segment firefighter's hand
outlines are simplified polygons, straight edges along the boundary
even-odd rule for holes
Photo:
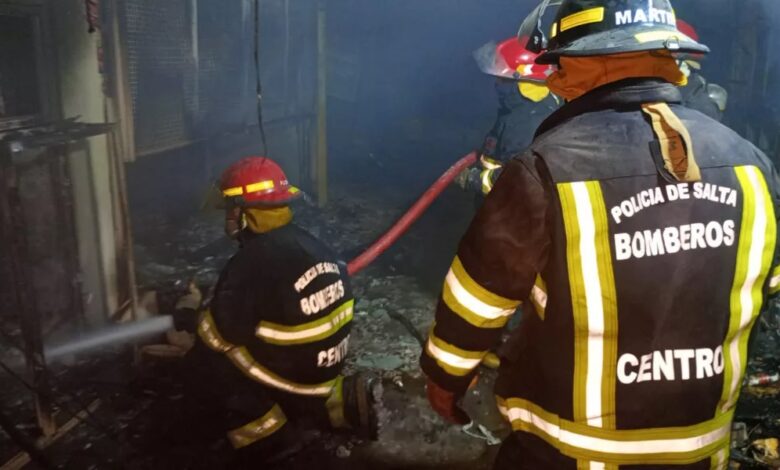
[[[200,308],[203,298],[201,291],[194,282],[190,282],[188,286],[188,292],[179,298],[175,306],[175,311],[173,312],[174,328],[178,331],[186,331],[194,334],[197,327],[198,311]]]
[[[465,425],[472,421],[467,414],[458,406],[459,396],[453,392],[448,391],[440,387],[432,380],[428,379],[427,384],[427,394],[430,405],[442,418],[451,423],[456,424]]]
[[[187,293],[179,298],[175,306],[175,310],[189,309],[197,311],[199,309],[203,299],[202,293],[196,284],[191,281],[188,285]]]

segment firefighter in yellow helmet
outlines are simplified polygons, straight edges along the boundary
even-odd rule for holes
[[[716,121],[681,105],[679,86],[686,82],[674,59],[676,53],[706,53],[709,49],[676,30],[674,10],[668,0],[564,0],[557,13],[554,31],[540,62],[558,64],[560,69],[546,81],[551,91],[569,101],[541,125],[530,148],[509,163],[463,238],[446,279],[433,326],[421,359],[431,404],[446,420],[464,422],[458,403],[486,354],[499,340],[505,325],[522,301],[533,307],[516,331],[515,349],[502,359],[495,390],[499,408],[514,429],[501,448],[495,469],[727,469],[731,424],[745,369],[748,339],[763,304],[780,289],[777,247],[778,180],[774,167],[761,151]],[[543,48],[548,40],[540,34],[532,43]]]
[[[199,296],[194,292],[180,300],[175,318],[178,330],[197,330],[198,340],[186,358],[195,370],[191,390],[203,405],[221,408],[220,421],[214,424],[236,450],[235,468],[259,468],[270,459],[278,459],[304,445],[301,435],[308,428],[353,432],[371,438],[377,437],[371,379],[358,376],[345,377],[341,374],[348,348],[354,300],[346,268],[329,248],[294,223],[290,203],[300,195],[276,163],[266,157],[247,157],[235,163],[224,172],[219,186],[226,203],[225,231],[241,246],[222,271],[211,302],[201,309],[199,318],[190,311],[199,308]]]

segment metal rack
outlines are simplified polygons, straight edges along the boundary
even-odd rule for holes
[[[90,124],[68,120],[45,125],[26,128],[0,134],[0,248],[10,267],[11,285],[13,300],[10,310],[19,322],[27,371],[34,390],[34,401],[38,424],[44,436],[52,436],[57,430],[52,414],[49,387],[43,353],[43,345],[45,334],[63,320],[81,321],[83,310],[75,223],[73,213],[73,198],[68,168],[68,150],[74,146],[84,146],[88,138],[109,133],[113,126],[109,124]],[[58,255],[57,264],[59,268],[51,277],[66,291],[62,293],[63,304],[59,312],[46,318],[41,307],[42,299],[36,285],[36,258],[51,256],[52,251]],[[39,185],[48,186],[47,198],[29,197],[28,190],[37,191],[25,183],[25,173],[35,172]],[[52,236],[56,238],[56,244],[47,254],[38,251],[36,236],[41,230],[53,230]],[[41,221],[29,216],[44,210],[55,217],[43,226]],[[45,209],[46,204],[54,205]]]

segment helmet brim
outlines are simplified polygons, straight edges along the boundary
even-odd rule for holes
[[[566,45],[545,52],[538,57],[536,62],[540,64],[555,64],[559,62],[560,57],[583,57],[611,55],[632,52],[651,51],[658,50],[667,51],[673,54],[706,54],[711,51],[708,47],[696,41],[675,29],[667,29],[661,28],[648,30],[647,25],[635,25],[635,26],[593,34],[577,39]]]

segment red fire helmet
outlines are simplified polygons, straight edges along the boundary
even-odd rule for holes
[[[699,41],[699,37],[696,31],[693,26],[686,22],[680,19],[677,19],[677,26],[678,30],[687,36],[694,40],[698,42]]]
[[[699,42],[699,35],[693,26],[681,19],[677,19],[677,29],[683,34],[697,42]],[[693,64],[689,64],[696,68],[700,68],[699,62],[705,58],[705,54],[693,53],[687,54],[677,54],[678,59],[689,61],[693,61]]]
[[[474,53],[475,58],[481,71],[489,75],[521,81],[527,81],[539,83],[544,83],[549,75],[555,71],[555,66],[536,64],[535,60],[539,54],[530,51],[525,46],[528,42],[528,37],[512,37],[498,44],[491,42],[482,47]]]
[[[279,165],[269,158],[255,156],[243,158],[226,169],[220,180],[220,189],[223,196],[238,206],[284,206],[301,196],[300,190],[290,185],[285,174]]]

